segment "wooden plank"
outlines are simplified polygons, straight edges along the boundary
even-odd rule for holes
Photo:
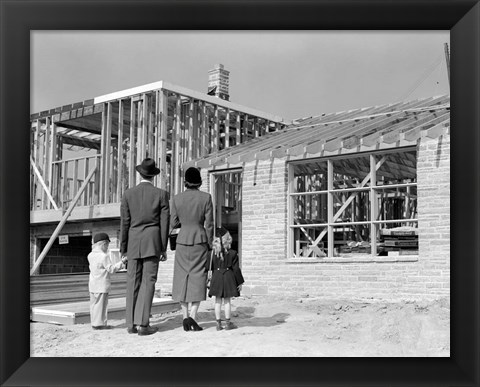
[[[52,190],[53,185],[51,179],[52,181],[52,173],[50,161],[51,154],[50,150],[52,137],[51,134],[52,130],[51,117],[47,117],[45,126],[44,147],[43,149],[44,153],[43,162],[44,160],[43,169],[45,178],[45,182],[48,186],[49,192],[53,193]],[[46,209],[50,208],[47,201],[48,199],[42,191],[42,208]]]
[[[218,105],[214,105],[214,132],[212,137],[213,141],[212,148],[212,152],[218,152],[219,148],[220,135],[219,132],[219,110]]]
[[[242,127],[242,143],[248,141],[249,139],[248,131],[249,129],[249,116],[248,114],[244,114],[244,119]]]
[[[42,306],[36,306],[31,308],[31,320],[41,322],[63,325],[84,324],[90,323],[90,301],[80,301],[76,302],[59,304]],[[151,313],[156,314],[174,312],[180,310],[180,304],[169,297],[153,297]],[[109,320],[121,319],[125,319],[126,301],[125,297],[118,297],[116,298],[109,298],[108,305],[108,316]]]
[[[226,109],[225,126],[225,143],[224,148],[229,148],[230,146],[230,109],[228,108]]]
[[[71,213],[77,202],[93,175],[96,169],[96,166],[90,172],[79,191],[75,196],[71,203],[66,212],[63,216],[59,224],[56,228],[53,233],[42,252],[38,258],[35,262],[30,272],[30,277],[34,274],[44,259],[67,220]]]
[[[83,195],[83,202],[84,206],[91,204],[91,197],[92,193],[90,187],[90,183],[86,188]],[[87,158],[85,158],[84,167],[84,176],[83,181],[85,181],[88,176],[90,160],[87,156]]]
[[[153,127],[152,126],[153,132],[152,142],[153,144],[153,155],[152,157],[159,166],[160,151],[159,148],[161,125],[161,108],[160,95],[161,91],[156,89],[155,94],[155,101],[154,105],[155,111],[154,115],[155,117]],[[154,181],[154,185],[159,188],[159,177],[155,175]]]
[[[40,172],[36,166],[34,161],[32,157],[30,155],[30,162],[38,180],[44,189],[46,194],[52,205],[55,210],[59,210],[49,190],[42,177]]]
[[[188,116],[187,120],[188,126],[188,138],[187,143],[188,149],[187,160],[191,160],[195,158],[194,155],[194,104],[194,100],[190,98],[189,105]]]
[[[112,102],[108,102],[107,107],[107,113],[106,120],[107,118],[106,128],[106,132],[104,138],[105,144],[104,151],[105,149],[104,162],[104,185],[102,185],[102,189],[104,189],[104,196],[103,194],[104,202],[102,202],[106,204],[111,202],[110,193],[112,192],[111,181],[111,177],[112,175],[111,170],[112,166],[111,155],[111,145],[112,123],[113,116],[112,111]]]
[[[78,180],[79,182],[78,175],[78,168],[79,160],[73,160],[73,190],[72,195],[76,195],[74,194],[77,193],[79,187]]]
[[[237,145],[241,144],[241,119],[240,112],[237,111],[236,114],[236,140],[235,145]]]
[[[201,158],[205,156],[209,153],[208,140],[209,131],[208,120],[207,110],[206,103],[205,101],[202,101],[201,118],[202,125],[201,136],[201,154],[200,152]]]
[[[258,123],[258,119],[257,117],[253,117],[253,125],[254,137],[259,137],[259,130]]]
[[[176,129],[175,114],[175,106],[173,110],[173,116],[171,132],[171,147],[170,170],[170,188],[169,192],[171,197],[174,195],[177,175],[176,176],[177,161],[176,159],[177,147]],[[176,107],[176,99],[175,101],[175,105]],[[167,119],[168,121],[168,116]]]
[[[377,191],[374,189],[370,189],[370,219],[374,220],[377,213],[378,215],[378,204]],[[377,186],[377,180],[376,176],[378,168],[377,169],[375,155],[370,154],[370,183],[372,187]],[[377,256],[377,234],[376,225],[372,223],[370,231],[371,251],[372,256]]]
[[[176,142],[176,150],[177,150],[175,155],[176,159],[175,175],[175,189],[174,194],[177,194],[181,192],[182,177],[180,168],[183,162],[182,156],[183,150],[182,138],[181,117],[182,106],[181,103],[181,97],[177,94],[175,113],[175,120]]]
[[[129,188],[135,187],[135,173],[136,149],[135,126],[135,116],[136,118],[135,109],[135,103],[132,97],[131,101],[130,118],[130,136],[129,153],[128,151],[129,159]]]
[[[157,146],[155,142],[156,122],[156,113],[157,115],[156,109],[158,102],[156,98],[152,95],[148,97],[149,101],[147,113],[148,115],[147,129],[148,137],[147,135],[148,141],[148,156],[156,160],[158,159]],[[157,93],[159,91],[155,91],[155,97]]]
[[[440,123],[442,124],[435,125],[434,127],[430,128],[426,131],[426,137],[434,139],[434,138],[438,138],[439,136],[443,135],[447,132],[448,126],[444,123]]]
[[[142,96],[142,100],[140,101],[141,107],[139,110],[139,145],[140,151],[137,160],[137,164],[139,164],[146,158],[147,154],[147,150],[146,146],[147,140],[147,128],[146,124],[148,115],[147,117],[148,96],[144,93]]]
[[[123,120],[124,112],[124,104],[122,98],[117,102],[119,103],[118,124],[117,147],[117,174],[116,183],[117,181],[116,190],[116,201],[120,201],[123,194],[123,157],[124,159],[123,150],[123,141],[124,119]]]
[[[159,176],[160,180],[160,188],[166,189],[167,179],[167,140],[168,108],[168,102],[167,91],[162,90],[160,94],[160,107],[161,111],[160,134],[159,150],[160,166],[159,164],[160,172]]]
[[[99,174],[99,180],[96,179],[96,184],[98,191],[98,198],[99,204],[104,204],[104,196],[105,174],[105,164],[106,144],[105,137],[106,133],[107,119],[107,109],[104,109],[102,113],[101,134],[101,138],[100,161],[100,167],[98,172]]]

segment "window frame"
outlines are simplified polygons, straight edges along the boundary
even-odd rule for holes
[[[310,262],[327,261],[331,262],[332,260],[345,261],[346,258],[334,253],[334,228],[349,225],[368,225],[370,229],[370,242],[371,250],[370,254],[358,254],[358,258],[362,260],[370,260],[389,261],[390,256],[378,256],[378,243],[377,236],[380,224],[397,223],[404,224],[411,223],[416,224],[418,230],[418,210],[416,218],[401,219],[377,220],[379,213],[378,202],[379,191],[394,188],[418,187],[418,148],[412,146],[369,152],[361,152],[344,155],[305,159],[287,162],[287,174],[288,178],[287,189],[287,259],[293,262],[305,261]],[[377,185],[377,172],[388,155],[409,152],[415,152],[416,160],[414,182],[394,184],[387,184]],[[370,170],[365,178],[367,186],[351,188],[333,188],[334,176],[333,163],[337,160],[352,159],[368,155],[369,159]],[[334,213],[334,194],[354,192],[365,192],[368,191],[370,212],[369,220],[350,222],[336,222],[335,218],[341,212]],[[294,197],[314,195],[327,194],[327,223],[294,224]],[[326,257],[304,257],[295,255],[294,246],[295,242],[293,233],[295,228],[306,227],[326,227],[326,235],[320,239],[319,244],[326,239],[328,246]],[[294,166],[299,165],[327,161],[327,190],[304,192],[295,192],[294,179]],[[413,255],[402,255],[399,260],[411,260]]]

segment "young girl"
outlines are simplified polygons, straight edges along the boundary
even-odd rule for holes
[[[215,232],[215,236],[213,244],[212,276],[209,294],[209,297],[215,296],[215,315],[217,323],[216,330],[222,330],[221,317],[221,306],[223,301],[225,307],[226,331],[237,327],[230,321],[231,313],[231,297],[236,297],[240,296],[240,292],[244,281],[239,265],[239,259],[236,251],[231,249],[232,238],[229,232],[223,228],[217,228]]]

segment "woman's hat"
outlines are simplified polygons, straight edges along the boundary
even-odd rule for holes
[[[228,233],[228,229],[227,231],[224,227],[219,227],[221,228],[216,228],[215,232],[215,236],[218,237],[222,237],[226,234]]]
[[[200,171],[196,168],[195,167],[191,167],[186,170],[184,177],[186,182],[190,183],[191,184],[201,184],[202,182]]]
[[[150,177],[157,175],[160,173],[160,169],[156,167],[155,162],[153,159],[149,158],[145,158],[139,166],[138,164],[135,168],[139,173],[145,176]]]
[[[106,241],[110,242],[110,240],[107,234],[102,232],[100,233],[95,234],[93,238],[93,242],[94,244],[101,241]]]

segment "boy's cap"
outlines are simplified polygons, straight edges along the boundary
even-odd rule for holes
[[[110,242],[110,240],[107,234],[105,233],[99,233],[95,235],[94,234],[93,242],[94,244],[101,241],[106,241]]]

